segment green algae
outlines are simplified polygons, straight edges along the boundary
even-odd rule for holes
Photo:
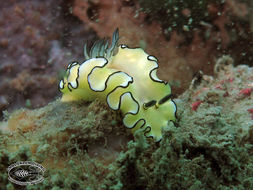
[[[44,166],[46,170],[43,183],[32,186],[27,186],[27,189],[141,189],[167,189],[171,190],[178,189],[253,189],[253,124],[251,116],[246,110],[252,106],[252,95],[241,95],[240,91],[252,82],[250,75],[253,69],[246,66],[234,67],[227,63],[229,57],[224,57],[217,62],[221,65],[216,65],[216,78],[203,76],[199,83],[195,85],[175,100],[178,108],[177,114],[178,119],[174,126],[171,122],[163,132],[163,138],[158,144],[142,135],[143,131],[139,130],[133,135],[123,126],[120,113],[109,110],[107,106],[98,101],[90,102],[63,103],[57,100],[42,108],[33,110],[22,109],[8,115],[0,125],[0,189],[22,189],[21,187],[8,181],[6,169],[9,165],[17,161],[34,161]],[[202,102],[194,111],[191,106],[196,101]]]
[[[167,33],[170,33],[173,29],[181,33],[192,31],[192,29],[199,27],[201,22],[208,22],[210,16],[208,13],[208,3],[216,3],[222,5],[224,2],[224,0],[217,0],[213,1],[207,0],[186,0],[182,1],[174,0],[155,0],[157,1],[149,0],[138,0],[141,7],[144,12],[149,15],[149,19],[154,19],[160,21],[163,27]]]

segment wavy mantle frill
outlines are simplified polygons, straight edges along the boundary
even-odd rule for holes
[[[170,121],[175,121],[176,107],[175,103],[171,99],[171,90],[169,84],[157,77],[156,72],[159,66],[155,57],[147,54],[140,48],[129,48],[125,45],[117,46],[118,36],[118,31],[116,30],[110,47],[108,47],[108,41],[103,40],[94,43],[89,53],[87,53],[87,45],[84,46],[84,53],[86,60],[81,64],[74,62],[68,65],[65,78],[59,82],[59,89],[63,94],[62,101],[67,101],[84,100],[91,101],[97,98],[103,101],[106,101],[109,107],[114,110],[121,110],[124,115],[123,122],[125,126],[135,131],[140,128],[144,128],[146,137],[153,137],[156,141],[160,140],[162,136],[161,132],[163,127],[166,127]]]

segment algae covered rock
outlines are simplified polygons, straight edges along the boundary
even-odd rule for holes
[[[121,115],[108,109],[107,106],[96,100],[92,102],[63,103],[57,100],[42,108],[33,110],[23,109],[15,111],[10,114],[5,113],[5,120],[0,123],[0,174],[0,189],[20,188],[20,186],[11,183],[8,179],[6,168],[11,164],[17,161],[35,161],[46,168],[44,179],[42,183],[26,188],[35,189],[237,189],[253,189],[253,144],[252,95],[252,68],[241,64],[235,68],[232,64],[233,60],[229,56],[224,56],[217,61],[214,77],[198,74],[193,81],[189,89],[175,100],[178,108],[176,125],[169,125],[167,129],[163,131],[163,139],[158,143],[147,139],[140,130],[133,135],[121,123]]]

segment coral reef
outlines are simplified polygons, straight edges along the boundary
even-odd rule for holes
[[[252,105],[253,87],[252,69],[253,57],[253,20],[252,1],[225,0],[185,0],[183,5],[181,1],[149,0],[75,0],[44,1],[13,0],[0,2],[0,152],[0,189],[151,189],[186,189],[253,189],[253,109]],[[122,115],[109,110],[107,106],[97,100],[90,102],[62,103],[57,98],[57,82],[63,75],[64,67],[71,61],[84,62],[82,49],[85,41],[110,36],[117,26],[122,36],[120,42],[133,47],[140,47],[150,54],[157,56],[160,66],[158,77],[169,82],[175,95],[185,92],[176,99],[178,119],[174,126],[170,125],[163,132],[163,140],[157,143],[144,137],[140,128],[133,136],[122,124]],[[6,168],[17,161],[34,161],[44,166],[46,170],[43,183],[37,185],[22,187],[9,182]]]
[[[89,27],[96,31],[97,35],[101,38],[105,38],[105,34],[111,34],[118,26],[121,36],[120,43],[126,44],[130,47],[140,47],[150,54],[157,57],[162,68],[158,73],[162,80],[171,81],[171,83],[174,87],[177,94],[187,88],[188,85],[191,80],[196,68],[204,62],[211,61],[210,52],[212,48],[211,44],[206,45],[202,44],[201,47],[198,45],[194,45],[186,49],[179,49],[180,45],[184,40],[183,36],[178,35],[175,31],[171,33],[173,34],[169,42],[164,35],[163,29],[160,23],[154,20],[151,22],[147,22],[146,15],[134,1],[129,1],[132,3],[126,3],[126,1],[101,0],[95,1],[89,1],[75,0],[73,6],[73,13]],[[185,72],[184,76],[180,75],[181,72]],[[196,43],[199,43],[198,38],[196,38]],[[203,68],[211,67],[211,65],[207,65],[208,66]],[[194,53],[198,53],[198,56]]]
[[[60,71],[65,66],[66,62],[71,61],[73,55],[77,58],[82,58],[82,52],[78,50],[84,46],[82,40],[95,36],[84,28],[81,22],[69,13],[69,3],[62,0],[56,2],[51,0],[44,2],[38,0],[32,1],[24,0],[18,1],[14,0],[2,2],[0,6],[0,86],[0,118],[2,118],[2,111],[6,109],[11,110],[22,107],[39,107],[45,105],[54,99],[58,92],[57,91],[58,76],[61,75]],[[71,46],[73,42],[76,46]]]
[[[28,186],[26,189],[144,189],[253,189],[253,158],[252,154],[253,148],[253,123],[252,116],[249,110],[252,110],[252,91],[253,87],[252,68],[244,65],[233,67],[233,59],[228,56],[224,56],[217,60],[214,77],[208,76],[201,73],[194,78],[189,89],[175,100],[178,107],[178,121],[176,126],[170,125],[168,129],[163,131],[163,139],[159,144],[145,138],[141,129],[136,132],[133,137],[120,121],[121,115],[108,109],[107,106],[96,100],[91,103],[84,102],[74,103],[63,103],[58,100],[42,108],[33,110],[22,109],[9,114],[5,112],[5,121],[0,123],[1,138],[0,151],[0,189],[18,188],[18,186],[10,183],[7,178],[6,168],[12,163],[19,160],[31,160],[40,163],[47,169],[44,182],[36,186]],[[196,102],[200,102],[196,107],[191,106]]]
[[[182,92],[188,87],[189,83],[196,72],[202,70],[206,73],[211,74],[216,59],[224,54],[230,54],[235,60],[235,64],[239,63],[252,65],[252,49],[250,46],[253,42],[251,26],[251,21],[248,16],[251,12],[247,2],[240,2],[233,0],[218,0],[212,1],[208,0],[184,1],[170,1],[160,0],[156,1],[142,0],[119,1],[109,0],[95,0],[89,1],[75,0],[73,4],[73,13],[89,27],[96,31],[97,35],[102,38],[107,34],[111,34],[116,27],[119,27],[122,35],[122,42],[132,47],[142,47],[146,52],[157,56],[163,69],[158,73],[163,80],[170,81],[177,95]],[[237,46],[243,46],[239,51]],[[183,76],[179,73],[185,73]]]
[[[236,63],[252,65],[252,25],[252,1],[222,0],[214,0],[184,1],[185,5],[173,0],[167,3],[163,0],[154,1],[132,0],[70,0],[61,0],[57,2],[50,0],[45,3],[38,0],[32,1],[25,0],[19,1],[4,1],[0,6],[0,82],[0,118],[2,118],[2,110],[13,110],[24,106],[33,108],[42,106],[53,100],[57,93],[55,86],[62,73],[61,69],[74,57],[83,62],[82,45],[88,40],[110,36],[115,28],[119,27],[122,35],[121,41],[132,47],[141,47],[150,54],[156,55],[162,68],[157,74],[161,79],[171,82],[174,94],[180,94],[187,88],[195,73],[202,69],[205,73],[211,74],[216,59],[223,54],[230,54]]]
[[[220,1],[196,0],[188,0],[184,1],[170,0],[172,1],[162,0],[153,1],[149,0],[138,0],[139,4],[143,9],[146,14],[150,15],[149,19],[153,19],[158,20],[163,24],[163,28],[167,28],[168,33],[174,29],[181,33],[188,32],[192,30],[201,26],[201,22],[207,22],[209,17],[208,10],[208,2],[217,3]],[[221,0],[221,5],[224,4]],[[188,33],[191,34],[193,33]]]
[[[0,165],[1,175],[0,189],[5,189],[5,184],[9,183],[5,175],[6,166],[19,160],[24,160],[35,161],[41,164],[48,170],[46,174],[48,176],[43,183],[44,188],[53,188],[53,186],[63,186],[68,189],[75,184],[81,185],[86,187],[93,186],[105,177],[109,169],[105,167],[114,162],[122,150],[126,149],[126,145],[130,138],[127,130],[118,120],[115,114],[103,104],[97,101],[90,103],[83,102],[64,104],[59,101],[56,101],[40,109],[34,110],[21,109],[8,116],[8,123],[1,123],[1,130]],[[68,179],[65,181],[63,176],[68,176]],[[59,178],[56,185],[55,178]],[[117,133],[113,130],[117,127]],[[83,182],[80,181],[82,178]],[[18,185],[13,186],[18,187]]]
[[[252,3],[247,1],[244,2],[235,0],[190,0],[181,1],[173,0],[169,1],[163,0],[154,1],[138,0],[140,5],[146,14],[148,14],[148,20],[158,20],[162,27],[166,36],[170,36],[173,31],[183,34],[186,44],[195,44],[196,33],[198,37],[202,38],[202,42],[214,47],[218,50],[217,52],[213,49],[211,49],[211,53],[231,54],[235,60],[235,62],[242,64],[248,64],[253,65],[252,49],[249,45],[253,43],[252,28],[252,19],[251,14]],[[237,49],[238,45],[243,46],[243,48],[239,50]],[[195,64],[199,67],[201,65]]]

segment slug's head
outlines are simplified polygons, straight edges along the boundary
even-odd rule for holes
[[[176,109],[177,111],[176,105],[172,99],[171,101],[171,94],[169,94],[158,100],[152,100],[143,104],[142,107],[142,112],[146,119],[146,125],[147,127],[145,135],[148,137],[152,137],[157,141],[161,140],[162,136],[162,128],[163,128],[167,127],[169,122],[171,121],[175,122],[176,120]]]
[[[163,115],[167,118],[170,118],[171,121],[175,121],[176,119],[176,105],[171,99],[172,94],[169,94],[165,96],[164,97],[157,101],[158,100],[152,100],[146,103],[143,103],[142,107],[143,107],[144,112],[150,110],[152,110],[157,111]]]
[[[147,101],[141,104],[141,102],[135,101],[129,102],[128,106],[137,109],[133,114],[127,114],[123,120],[123,122],[127,127],[132,129],[133,132],[140,128],[144,129],[146,138],[147,137],[151,137],[156,141],[160,141],[162,138],[162,128],[164,128],[168,127],[169,122],[175,122],[176,120],[176,109],[177,111],[176,105],[172,99],[171,98],[171,94],[167,94],[161,98],[154,100]],[[170,87],[166,85],[167,89],[171,88]],[[137,106],[132,106],[135,104]]]

